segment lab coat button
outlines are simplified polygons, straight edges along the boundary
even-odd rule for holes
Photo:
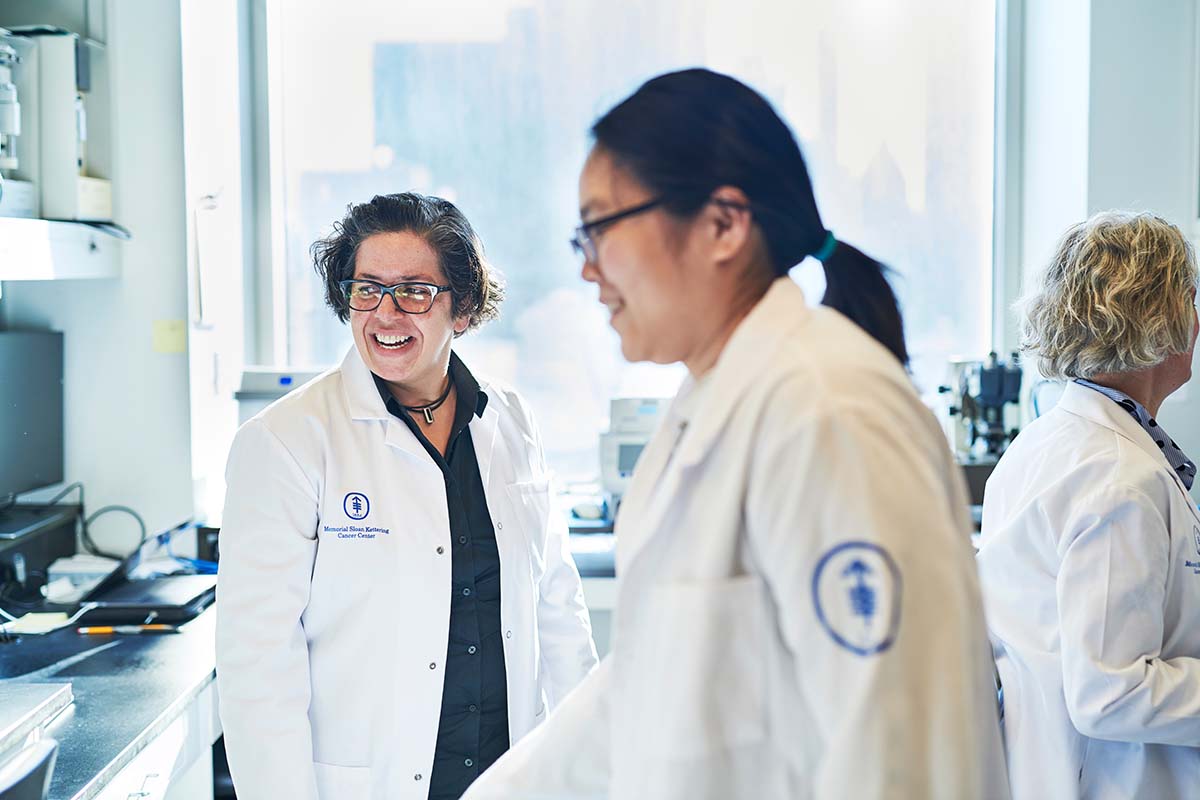
[[[511,639],[512,637],[512,631],[510,630],[505,632],[507,633],[505,634],[506,638]]]
[[[436,663],[432,661],[429,665],[430,670],[435,670],[436,668]]]
[[[439,555],[444,553],[444,547],[440,546],[436,549],[437,554],[439,554]]]
[[[421,774],[417,774],[413,777],[415,781],[421,781],[423,776]]]
[[[501,522],[497,522],[497,527],[499,530],[503,530],[503,523]]]

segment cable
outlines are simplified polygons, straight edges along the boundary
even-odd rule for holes
[[[90,602],[82,604],[78,610],[70,617],[61,624],[52,629],[42,632],[47,633],[67,627],[71,626],[89,611],[97,607],[98,603]],[[0,609],[0,615],[8,619],[9,623],[0,624],[0,633],[7,633],[7,629],[8,625],[19,621],[19,618],[13,616],[3,609]]]
[[[156,538],[161,544],[165,544],[168,556],[178,562],[190,568],[198,574],[209,575],[217,573],[217,562],[178,556],[173,553],[173,538],[176,533],[201,527],[200,523],[188,520],[175,528],[158,535]]]
[[[104,552],[98,548],[91,536],[90,526],[97,518],[105,514],[116,512],[123,513],[133,517],[140,527],[140,538],[134,549],[129,552],[134,552],[148,541],[147,527],[143,518],[135,510],[123,505],[109,505],[98,510],[85,518],[83,522],[82,536],[85,547],[94,554],[119,560],[123,560],[129,556]]]
[[[102,550],[92,538],[90,526],[95,519],[107,513],[118,512],[132,516],[140,527],[140,539],[133,552],[148,540],[147,528],[143,518],[133,509],[123,505],[112,505],[103,507],[90,515],[86,515],[85,489],[83,482],[75,482],[68,485],[46,503],[46,505],[57,505],[73,491],[78,490],[81,521],[79,536],[85,550],[95,555],[123,561],[127,556]],[[0,508],[2,512],[16,503],[19,494],[13,494],[9,504]]]
[[[82,482],[74,482],[65,487],[58,495],[48,501],[47,505],[58,505],[72,490],[79,489],[79,494],[80,506],[84,506],[84,486]]]

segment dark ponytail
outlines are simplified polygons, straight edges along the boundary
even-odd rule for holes
[[[827,286],[821,303],[838,311],[855,322],[896,356],[901,363],[907,365],[909,359],[904,336],[902,316],[894,293],[886,277],[887,267],[846,242],[838,242],[831,256],[822,262]]]
[[[704,69],[690,69],[654,77],[597,121],[591,130],[598,145],[665,202],[664,208],[682,218],[696,214],[708,201],[713,191],[722,186],[738,187],[748,196],[752,213],[766,240],[775,274],[784,275],[806,256],[822,255],[828,285],[823,303],[850,318],[907,365],[908,357],[897,300],[887,280],[885,267],[846,243],[837,242],[830,254],[830,236],[820,218],[806,164],[792,133],[763,96],[733,78]]]

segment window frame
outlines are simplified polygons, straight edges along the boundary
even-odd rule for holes
[[[245,230],[252,239],[247,248],[259,266],[247,280],[247,337],[246,364],[288,365],[288,314],[283,170],[283,139],[279,124],[284,101],[278,88],[282,71],[279,35],[282,0],[250,0],[248,35],[249,61],[253,71],[248,85],[253,153],[251,173],[245,176],[250,188]],[[1017,349],[1019,326],[1012,310],[1021,293],[1022,136],[1024,0],[995,0],[992,254],[988,336],[990,349],[1004,355]]]

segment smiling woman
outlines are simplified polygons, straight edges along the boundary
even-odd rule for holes
[[[409,193],[378,196],[353,207],[312,250],[331,310],[353,331],[354,342],[341,365],[271,406],[240,429],[231,449],[224,521],[218,640],[223,723],[233,778],[241,798],[397,798],[457,800],[468,785],[577,684],[596,662],[580,579],[568,552],[566,527],[548,515],[549,491],[541,438],[523,401],[515,392],[475,377],[451,347],[458,336],[496,316],[503,291],[472,227],[456,206],[442,199]]]

